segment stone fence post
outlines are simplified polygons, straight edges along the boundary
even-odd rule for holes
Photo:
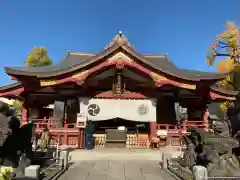
[[[70,160],[70,156],[71,156],[69,152],[69,150],[64,150],[60,151],[60,160],[61,158],[60,165],[65,169],[63,170],[67,170],[69,161]]]
[[[29,178],[34,180],[34,179],[38,180],[40,177],[40,165],[31,165],[27,167],[26,166],[24,174],[27,180],[28,177]]]
[[[171,154],[170,154],[166,152],[162,152],[162,167],[163,169],[167,169],[168,167],[168,162],[171,158]]]
[[[193,176],[194,178],[192,179],[197,180],[208,180],[208,177],[207,168],[203,166],[197,165],[196,164],[193,168]]]

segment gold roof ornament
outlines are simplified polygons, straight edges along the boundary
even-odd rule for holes
[[[106,49],[114,45],[114,44],[125,45],[129,46],[130,47],[134,48],[129,42],[127,38],[122,32],[123,31],[119,31],[118,33],[111,41],[105,48]]]

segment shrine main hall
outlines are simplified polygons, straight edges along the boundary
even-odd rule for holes
[[[195,122],[199,121],[204,128],[208,128],[206,114],[208,104],[212,102],[230,101],[234,101],[236,97],[236,92],[220,88],[217,83],[227,76],[224,74],[183,69],[176,67],[166,54],[144,54],[137,51],[122,33],[118,33],[113,39],[101,52],[97,53],[68,52],[66,56],[57,64],[43,67],[5,67],[5,72],[17,82],[0,88],[0,97],[12,99],[21,99],[23,102],[22,123],[26,123],[30,120],[49,121],[53,119],[69,124],[65,130],[73,129],[77,129],[76,123],[79,117],[85,117],[95,123],[95,133],[104,134],[106,129],[125,128],[133,135],[136,127],[140,127],[138,132],[150,140],[156,136],[157,130],[163,127],[173,127],[172,130],[176,129],[176,125],[179,120],[179,114],[185,113],[187,115],[185,120]],[[81,122],[78,128],[84,128],[84,121],[81,126]]]

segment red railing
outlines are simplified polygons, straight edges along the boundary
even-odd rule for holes
[[[157,124],[157,130],[167,130],[169,132],[179,132],[179,130],[187,130],[187,128],[192,127],[204,128],[204,121],[188,121],[190,120],[183,122],[180,129],[176,126],[178,125],[164,124]]]
[[[36,129],[39,130],[41,130],[45,128],[48,128],[49,130],[54,129],[69,129],[69,128],[73,129],[77,129],[76,127],[76,123],[68,123],[66,124],[65,122],[64,126],[61,124],[59,120],[53,119],[32,119],[32,121],[34,121],[36,125]]]
[[[156,130],[165,130],[167,131],[167,135],[166,144],[172,146],[183,146],[182,137],[187,134],[187,129],[191,127],[204,128],[204,121],[189,121],[190,120],[183,122],[183,123],[179,129],[177,126],[178,125],[162,124],[157,124]]]
[[[191,127],[204,128],[204,121],[188,121],[190,120],[186,121],[186,126],[187,128]]]
[[[67,146],[72,146],[80,148],[84,148],[84,143],[85,145],[84,138],[84,129],[82,129],[76,128],[76,127],[75,123],[70,123],[62,125],[59,120],[51,119],[33,119],[36,125],[36,133],[39,134],[41,133],[43,129],[48,128],[52,138],[52,145],[56,145],[57,144]]]
[[[71,146],[76,146],[80,148],[84,148],[84,143],[85,145],[84,138],[84,130],[82,129],[76,128],[76,124],[74,123],[70,123],[62,125],[59,120],[53,119],[33,119],[36,125],[36,134],[40,134],[44,128],[48,128],[52,137],[52,144],[57,144]],[[167,144],[169,144],[173,146],[177,146],[182,144],[181,141],[181,137],[185,134],[187,133],[187,128],[191,127],[195,127],[204,128],[204,124],[203,121],[190,121],[188,120],[183,123],[179,129],[177,125],[165,124],[157,124],[156,130],[166,130],[167,132]]]

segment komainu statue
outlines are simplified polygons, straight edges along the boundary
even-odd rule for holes
[[[225,177],[236,176],[240,178],[240,119],[238,119],[238,115],[240,112],[240,108],[231,107],[227,113],[227,117],[223,120],[216,120],[211,123],[212,131],[207,132],[202,129],[196,128],[192,128],[188,130],[190,133],[188,136],[184,137],[185,144],[187,145],[187,148],[182,159],[178,160],[178,162],[181,166],[191,170],[194,165],[201,165],[206,167],[208,171],[209,176],[216,177]]]
[[[48,147],[49,149],[51,138],[49,132],[50,131],[46,128],[41,132],[40,137],[39,141],[38,139],[38,144],[37,148],[41,149],[42,151],[47,150]]]
[[[0,165],[9,166],[16,168],[20,166],[23,168],[28,165],[30,165],[30,160],[32,156],[32,136],[35,130],[34,128],[35,128],[34,124],[27,124],[20,127],[20,121],[14,114],[14,112],[6,103],[0,102]]]

